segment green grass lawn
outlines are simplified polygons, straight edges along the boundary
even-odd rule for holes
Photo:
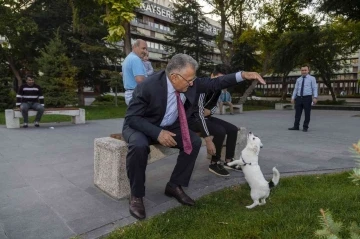
[[[93,120],[106,119],[121,118],[125,116],[126,108],[125,103],[120,103],[118,107],[112,106],[111,105],[107,106],[87,106],[83,107],[86,111],[86,120]],[[71,116],[51,115],[44,115],[40,121],[44,123],[49,122],[64,122],[71,121]],[[264,106],[251,106],[244,105],[244,111],[258,110],[262,110],[271,109],[271,108]],[[0,124],[5,124],[5,115],[4,111],[0,111]],[[33,122],[35,118],[34,116],[29,118],[29,122]],[[23,120],[21,117],[20,121],[23,122]]]
[[[177,238],[220,238],[253,239],[257,238],[268,239],[276,238],[280,239],[316,238],[313,233],[321,227],[319,221],[320,209],[330,209],[335,221],[342,221],[346,229],[353,221],[360,223],[360,188],[349,179],[349,172],[336,174],[308,176],[300,176],[280,179],[280,183],[271,193],[266,205],[249,210],[244,206],[251,204],[250,191],[247,184],[228,188],[197,199],[195,207],[180,206],[156,217],[119,229],[110,234],[106,239],[141,238]],[[342,233],[343,238],[349,238],[348,232],[344,229]]]

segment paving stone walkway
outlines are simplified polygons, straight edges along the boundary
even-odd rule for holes
[[[69,238],[79,234],[84,238],[97,238],[112,231],[117,227],[129,224],[136,220],[129,215],[127,200],[116,201],[107,196],[93,185],[93,146],[94,138],[107,136],[112,133],[121,132],[123,119],[89,121],[84,125],[72,125],[68,123],[52,123],[42,124],[40,128],[31,127],[27,129],[7,129],[1,124],[0,129],[0,239],[52,239]],[[264,145],[260,155],[260,164],[263,172],[270,177],[272,167],[276,166],[283,176],[312,173],[318,173],[338,171],[354,167],[355,163],[348,150],[352,143],[357,142],[360,137],[359,131],[360,121],[360,112],[313,110],[309,131],[305,133],[301,131],[288,131],[287,128],[292,126],[295,111],[287,110],[281,111],[269,110],[249,112],[239,115],[223,115],[221,118],[248,129],[260,137]],[[145,204],[148,218],[180,205],[176,200],[166,197],[163,193],[165,185],[169,178],[175,163],[176,155],[163,159],[148,166]],[[230,178],[221,178],[209,172],[206,157],[206,150],[203,146],[197,160],[190,187],[185,190],[193,197],[197,198],[214,191],[233,185],[244,182],[243,174],[239,172],[231,172]]]

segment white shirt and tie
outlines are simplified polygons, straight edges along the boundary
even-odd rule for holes
[[[176,94],[175,95],[176,90],[175,89],[168,78],[167,76],[167,91],[168,89],[167,98],[167,106],[165,114],[160,126],[163,127],[171,125],[175,122],[178,117],[178,112]],[[237,72],[236,75],[236,80],[238,83],[242,81],[243,81],[243,79],[241,75],[241,72]],[[187,100],[186,99],[185,95],[182,93],[180,93],[181,100],[183,103]]]

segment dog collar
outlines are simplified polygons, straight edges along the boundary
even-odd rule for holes
[[[244,159],[241,153],[241,157],[240,157],[243,163],[244,163],[243,166],[250,165],[257,165],[254,163],[247,163]]]

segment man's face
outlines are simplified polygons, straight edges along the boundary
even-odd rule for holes
[[[176,91],[181,92],[185,92],[189,89],[188,88],[192,86],[194,81],[196,78],[196,72],[194,68],[189,65],[188,66],[179,72],[173,72],[169,77],[170,80],[172,84]]]
[[[134,46],[133,51],[134,53],[142,59],[146,56],[148,52],[147,49],[147,45],[145,41],[140,41],[140,42],[139,46]]]
[[[32,77],[27,77],[26,81],[27,85],[31,86],[34,85],[34,79],[30,78]]]
[[[306,76],[309,72],[309,69],[306,65],[305,67],[301,67],[301,74],[302,76]]]

